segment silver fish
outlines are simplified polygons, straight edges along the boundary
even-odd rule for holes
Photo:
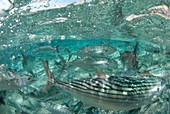
[[[11,77],[6,75],[8,75],[7,72],[1,72],[0,77],[0,91],[3,90],[13,90],[21,88],[27,86],[31,84],[35,81],[35,79],[29,75],[23,74],[15,74],[15,76],[10,78],[8,77]]]
[[[57,45],[56,47],[48,46],[42,46],[37,48],[32,51],[35,53],[44,53],[55,52],[55,50],[58,54],[59,52],[59,48],[58,50],[59,46]]]
[[[43,62],[46,73],[50,80],[56,85],[62,88],[84,103],[94,107],[97,107],[102,109],[119,110],[128,110],[138,108],[149,103],[151,103],[155,95],[159,95],[165,87],[165,81],[164,79],[152,76],[147,76],[139,77],[135,76],[131,77],[125,76],[111,76],[104,78],[89,78],[81,80],[76,80],[69,82],[65,82],[57,80],[54,80],[53,76],[48,66],[48,62]]]
[[[92,46],[88,45],[89,46],[85,46],[81,48],[76,52],[75,53],[71,53],[67,48],[67,50],[69,54],[69,59],[68,59],[69,61],[72,55],[73,54],[77,55],[81,57],[87,56],[98,57],[105,57],[109,55],[114,53],[116,50],[116,48],[111,46],[105,45],[96,45]]]
[[[113,69],[114,67],[115,69],[118,64],[115,60],[104,57],[93,57],[87,56],[73,61],[71,62],[67,62],[66,64],[70,65],[77,66],[85,70],[85,71],[89,71],[90,72],[95,71],[96,68],[94,67],[97,67],[101,69],[106,69],[106,70],[110,69],[111,71],[111,67]]]
[[[33,50],[34,56],[35,56],[40,59],[49,60],[47,59],[52,59],[56,58],[57,54],[58,56],[59,50],[58,46],[54,47],[50,46],[40,46],[42,47],[38,47]]]

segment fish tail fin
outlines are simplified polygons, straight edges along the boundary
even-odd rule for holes
[[[55,62],[55,66],[56,64],[58,68],[62,68],[62,64],[61,66],[62,63],[57,61],[53,61]]]
[[[68,61],[70,60],[72,56],[72,53],[67,47],[66,50],[68,53],[69,54]]]
[[[22,66],[24,69],[25,70],[33,76],[36,77],[33,71],[32,72],[32,67],[31,70],[28,66],[30,65],[28,65],[28,61],[29,57],[23,54],[25,53],[21,52],[21,54],[23,58],[22,62]],[[32,66],[34,66],[33,64]],[[31,55],[31,57],[32,57],[32,56]]]
[[[65,69],[66,65],[66,60],[64,60],[63,56],[59,55],[58,56],[61,60],[62,63],[61,72],[59,75],[60,76]]]
[[[136,45],[135,45],[133,53],[136,55],[134,56],[136,56],[139,46],[138,48],[139,44],[139,43],[140,42],[136,41]]]
[[[23,52],[21,52],[22,58],[22,63],[23,67],[26,62],[27,57],[25,56]]]
[[[29,72],[32,76],[36,77],[36,76],[32,70]]]

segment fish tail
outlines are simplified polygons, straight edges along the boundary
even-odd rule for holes
[[[72,56],[72,53],[67,47],[66,50],[68,53],[69,54],[68,61],[70,60]]]
[[[66,61],[64,60],[63,56],[59,55],[58,56],[61,60],[62,63],[61,72],[59,75],[60,76],[65,69],[66,65]]]
[[[32,70],[29,72],[32,76],[36,77],[36,76]]]
[[[23,52],[21,52],[21,54],[23,58],[22,62],[22,66],[24,69],[25,70],[25,68],[28,64],[27,59],[28,61],[28,56],[25,56]],[[32,76],[36,77],[34,73],[31,69],[27,70],[26,71],[32,75]],[[34,65],[33,64],[33,66],[34,66]]]
[[[55,62],[55,66],[56,64],[58,68],[62,68],[61,62],[53,61]]]
[[[26,60],[27,59],[23,52],[21,52],[22,58],[22,66],[24,66],[24,64],[28,64],[26,62]]]

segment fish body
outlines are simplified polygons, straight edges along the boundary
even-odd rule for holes
[[[91,56],[96,57],[97,56],[104,57],[114,53],[116,50],[116,48],[111,46],[105,45],[97,45],[93,46],[86,46],[82,48],[81,47],[79,51],[74,53],[75,54],[81,57],[87,56]]]
[[[1,72],[0,77],[0,91],[3,90],[13,90],[21,88],[29,85],[33,83],[35,80],[34,78],[28,75],[24,74],[14,74],[16,75],[10,78],[8,77],[11,77],[6,75],[9,75],[5,72]]]
[[[45,53],[54,52],[58,52],[58,46],[54,47],[50,46],[41,46],[43,47],[39,47],[33,50],[33,52],[38,53]]]
[[[115,68],[117,66],[117,62],[115,60],[104,57],[95,57],[88,56],[75,60],[71,62],[67,62],[68,65],[77,66],[85,70],[86,71],[95,71],[96,68],[95,67],[101,68],[102,69],[106,69]]]
[[[161,92],[161,91],[164,87],[164,81],[159,79],[155,77],[129,77],[111,76],[113,77],[105,78],[95,78],[93,79],[91,78],[83,80],[77,80],[70,82],[56,82],[56,85],[64,89],[78,99],[80,99],[82,102],[91,106],[97,107],[102,109],[119,110],[128,110],[138,108],[151,102],[154,95],[162,93]]]
[[[152,76],[145,76],[141,77],[135,76],[131,77],[125,76],[108,76],[110,77],[102,78],[88,78],[81,80],[76,80],[68,82],[59,81],[59,80],[53,81],[54,84],[62,88],[84,103],[89,105],[90,106],[97,107],[102,109],[111,110],[128,110],[138,108],[149,103],[151,103],[154,98],[155,95],[160,95],[162,91],[165,87],[165,80],[161,78]],[[48,67],[48,64],[44,62],[44,66],[46,73],[49,78],[53,77],[51,72]]]
[[[50,59],[54,58],[52,59],[56,58],[56,57],[59,52],[58,46],[54,47],[50,46],[40,46],[42,47],[38,47],[33,50],[34,56],[40,59],[44,59],[45,60]]]

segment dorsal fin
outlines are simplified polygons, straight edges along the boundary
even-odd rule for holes
[[[42,59],[42,61],[44,68],[45,71],[47,76],[48,76],[49,80],[52,81],[53,84],[54,79],[54,75],[53,77],[51,70],[49,68],[48,61],[43,61]]]
[[[22,65],[24,68],[24,65],[27,65],[27,57],[22,53],[24,52],[21,52],[22,58]]]
[[[95,67],[97,75],[96,74],[96,78],[106,78],[110,76],[106,74],[100,69],[101,68]]]
[[[54,48],[56,48],[57,53],[59,53],[59,45],[58,45]]]
[[[66,62],[64,59],[64,57],[60,55],[57,56],[61,59],[61,61],[64,65]]]
[[[22,51],[21,54],[24,59],[26,57]]]
[[[44,68],[45,71],[48,78],[47,84],[45,86],[42,91],[43,92],[47,91],[49,87],[50,88],[55,82],[55,79],[50,69],[49,68],[48,61],[43,61],[42,59],[42,61]]]
[[[139,43],[140,42],[136,41],[136,45],[135,45],[133,53],[136,55],[134,56],[138,56],[135,54],[137,54]]]

